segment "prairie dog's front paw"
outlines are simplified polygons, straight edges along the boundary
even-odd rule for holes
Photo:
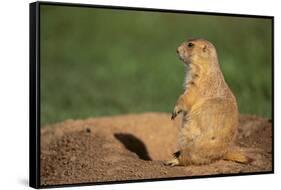
[[[183,111],[177,106],[176,105],[172,113],[171,119],[174,120],[175,117],[181,112]]]

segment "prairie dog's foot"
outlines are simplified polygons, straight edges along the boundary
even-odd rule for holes
[[[166,166],[178,166],[179,164],[179,160],[176,158],[169,160],[164,163]]]
[[[171,119],[174,120],[174,119],[178,114],[182,112],[182,110],[177,106],[176,105],[172,113]]]

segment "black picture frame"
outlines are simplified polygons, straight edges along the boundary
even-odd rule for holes
[[[38,1],[30,4],[29,12],[30,18],[29,16],[30,54],[30,78],[29,85],[30,83],[29,100],[30,101],[29,108],[29,119],[30,123],[29,128],[29,185],[34,188],[40,188],[61,187],[89,185],[108,184],[140,182],[151,181],[174,180],[217,177],[237,176],[264,174],[270,174],[274,173],[274,17],[272,16],[254,15],[210,12],[203,12],[180,10],[171,10],[150,8],[130,7],[95,5],[88,4],[70,3],[48,2],[42,2]],[[42,186],[40,183],[40,5],[50,5],[61,6],[76,7],[99,8],[122,10],[127,10],[155,12],[188,13],[204,15],[229,16],[235,17],[258,18],[263,18],[270,19],[272,23],[272,88],[272,170],[265,172],[254,172],[234,174],[223,174],[203,176],[180,177],[153,179],[147,179],[123,181],[105,182],[100,182],[58,185],[52,185]]]

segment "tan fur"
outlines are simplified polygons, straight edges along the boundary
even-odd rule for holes
[[[177,50],[179,57],[187,67],[187,73],[185,84],[185,91],[179,98],[176,104],[172,116],[173,120],[179,113],[183,113],[182,126],[180,130],[179,149],[178,155],[172,160],[166,163],[173,166],[176,165],[206,164],[219,159],[223,159],[246,163],[249,159],[240,152],[236,152],[232,151],[234,140],[238,125],[238,111],[236,99],[225,81],[219,65],[215,47],[208,41],[201,39],[195,39],[182,43]]]
[[[235,150],[236,149],[233,149],[229,150],[225,155],[224,153],[223,159],[226,160],[232,161],[240,163],[249,163],[253,161],[254,160],[246,156],[245,155],[242,151],[237,149]]]

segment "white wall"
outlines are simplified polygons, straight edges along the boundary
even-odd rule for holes
[[[29,93],[28,89],[29,75],[29,22],[28,18],[29,14],[29,1],[17,0],[1,1],[0,8],[0,49],[0,130],[0,189],[24,189],[28,188],[28,103]],[[280,7],[277,0],[258,1],[248,0],[190,0],[170,0],[165,2],[160,0],[86,0],[78,1],[69,0],[66,2],[127,6],[131,6],[168,9],[174,9],[234,13],[262,15],[275,15],[275,98],[275,114],[276,118],[275,123],[275,146],[280,148],[280,118],[277,117],[280,112],[280,97],[280,85],[281,75],[277,72],[281,72],[280,67],[280,45],[281,24]],[[276,174],[236,177],[213,178],[175,181],[155,182],[138,183],[134,184],[108,185],[89,187],[71,188],[74,189],[132,189],[142,189],[146,188],[157,189],[217,189],[228,189],[228,190],[241,188],[244,189],[268,189],[272,187],[280,186],[280,177],[279,151],[275,147],[275,163]]]

